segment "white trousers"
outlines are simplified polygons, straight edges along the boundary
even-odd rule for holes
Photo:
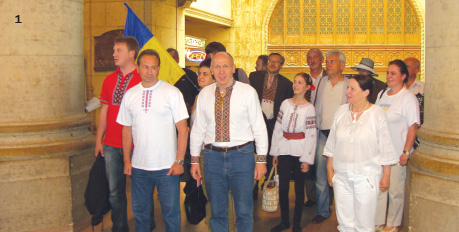
[[[375,231],[374,221],[375,217],[377,200],[379,191],[380,175],[366,175],[354,172],[340,172],[334,174],[333,181],[333,186],[335,193],[336,210],[338,223],[338,230],[342,232],[356,232],[358,231],[371,232]]]
[[[401,225],[403,215],[404,201],[405,184],[406,176],[406,167],[401,166],[398,164],[391,167],[390,183],[390,187],[388,191],[379,193],[377,207],[377,211],[375,219],[375,225],[386,225],[392,227],[396,227]],[[389,204],[386,203],[389,198]],[[386,214],[387,216],[387,222],[386,219]]]

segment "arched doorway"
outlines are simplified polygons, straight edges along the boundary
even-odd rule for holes
[[[295,73],[301,71],[308,67],[306,61],[306,53],[310,48],[315,47],[325,52],[331,49],[338,48],[344,52],[347,60],[345,73],[356,73],[349,68],[358,64],[363,57],[368,57],[375,61],[375,70],[379,73],[384,74],[388,62],[394,59],[402,59],[412,56],[418,58],[423,64],[423,22],[418,9],[411,0],[272,0],[271,5],[264,22],[264,48],[267,53],[278,52],[284,55],[286,59],[283,72]],[[421,69],[422,77],[424,72]]]

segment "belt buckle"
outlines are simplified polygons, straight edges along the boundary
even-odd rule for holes
[[[228,149],[228,147],[225,147],[224,149],[225,151],[223,152],[227,153]]]

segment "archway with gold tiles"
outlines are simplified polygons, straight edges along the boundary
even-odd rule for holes
[[[356,73],[349,68],[358,64],[363,57],[371,58],[375,63],[375,71],[382,74],[386,72],[387,63],[392,60],[413,57],[423,60],[422,55],[423,22],[415,5],[409,0],[273,0],[271,5],[272,9],[267,12],[269,18],[265,21],[265,38],[267,53],[278,52],[284,55],[286,59],[283,72],[294,73],[307,70],[306,53],[311,48],[320,48],[324,53],[329,50],[337,48],[342,50],[346,57],[346,68],[345,73]]]

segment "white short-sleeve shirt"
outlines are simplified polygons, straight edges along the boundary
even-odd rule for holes
[[[415,95],[405,88],[402,88],[399,92],[393,95],[386,94],[390,91],[385,91],[383,95],[377,99],[376,104],[380,106],[385,111],[391,133],[392,140],[397,153],[399,154],[399,157],[403,152],[409,127],[416,123],[416,124],[420,125],[419,103]]]
[[[188,117],[186,106],[181,93],[177,88],[165,82],[159,80],[155,85],[149,88],[145,88],[139,84],[127,91],[122,101],[117,120],[118,123],[124,126],[132,126],[132,133],[134,146],[134,150],[131,162],[134,168],[151,171],[166,169],[170,168],[175,161],[177,149],[176,123]]]

